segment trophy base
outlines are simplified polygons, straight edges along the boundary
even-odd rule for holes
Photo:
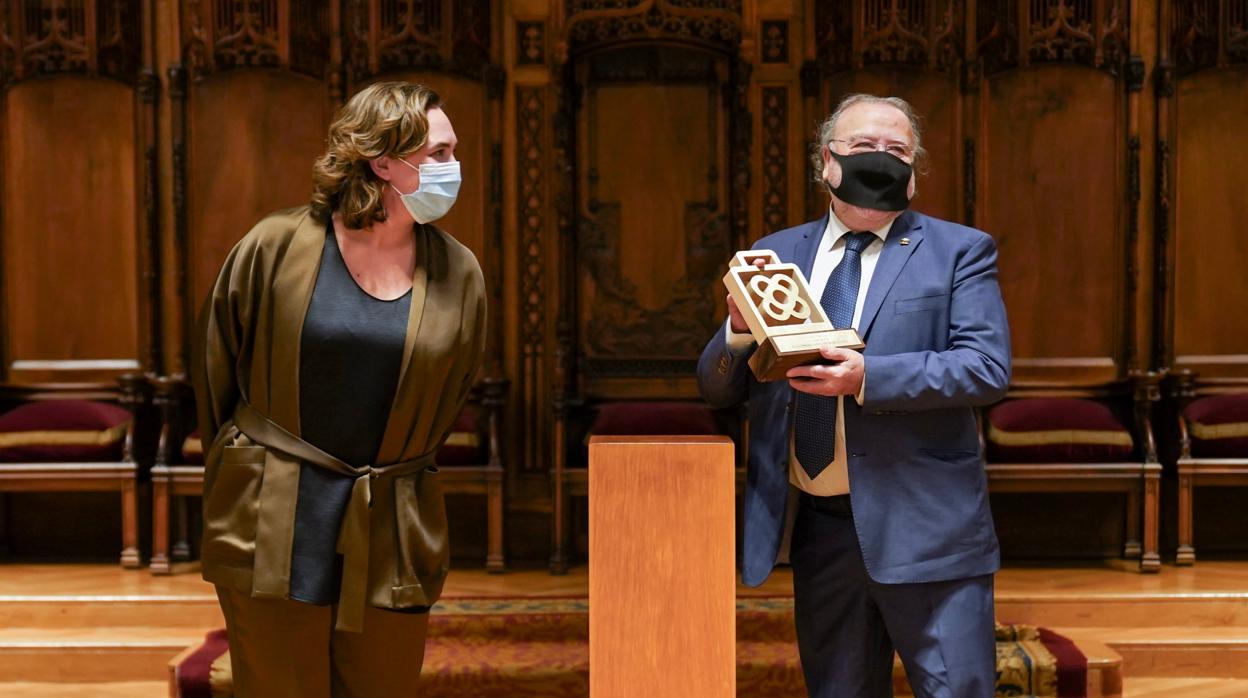
[[[798,366],[820,363],[824,361],[820,349],[827,347],[851,349],[862,349],[865,345],[854,328],[770,337],[760,344],[748,362],[757,380],[764,382],[785,380],[787,371]]]

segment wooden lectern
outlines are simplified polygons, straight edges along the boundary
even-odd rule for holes
[[[589,502],[590,692],[592,698],[736,697],[735,628],[735,541],[734,448],[727,437],[648,437],[592,437],[589,448]]]

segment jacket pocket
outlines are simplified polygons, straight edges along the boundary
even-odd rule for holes
[[[225,446],[211,488],[203,503],[204,529],[202,557],[211,564],[235,567],[249,567],[254,558],[259,496],[263,476],[266,450],[263,446]]]
[[[903,314],[929,310],[940,309],[949,305],[950,294],[944,294],[940,294],[900,300],[895,301],[895,314]]]
[[[431,466],[423,470],[397,478],[394,483],[398,539],[397,584],[393,590],[396,607],[425,606],[433,604],[439,596],[449,567],[449,551],[444,496],[438,468]]]
[[[978,460],[979,454],[977,450],[961,449],[929,449],[925,448],[920,450],[921,453],[943,461],[954,463],[971,460]]]

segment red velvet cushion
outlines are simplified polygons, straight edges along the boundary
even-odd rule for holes
[[[675,402],[620,402],[606,404],[600,407],[590,433],[594,435],[715,435],[719,432],[709,408],[699,403]]]
[[[0,462],[35,462],[118,461],[122,458],[125,438],[131,413],[124,408],[106,403],[76,400],[56,400],[25,404],[0,416]]]
[[[1205,397],[1194,401],[1184,411],[1192,440],[1191,448],[1193,456],[1199,458],[1248,458],[1248,392]]]
[[[485,465],[488,461],[488,455],[484,452],[482,441],[477,428],[475,409],[466,406],[457,419],[446,441],[438,451],[436,461],[439,466],[472,465]]]
[[[183,464],[202,464],[204,455],[203,452],[203,445],[199,430],[197,429],[185,438],[181,447],[181,458]]]
[[[988,413],[988,460],[997,463],[1046,463],[1119,462],[1131,460],[1133,448],[1131,434],[1104,404],[1089,400],[1062,398],[1035,398],[1006,401],[990,409]]]

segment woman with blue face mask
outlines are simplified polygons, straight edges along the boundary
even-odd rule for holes
[[[259,222],[230,252],[201,316],[193,366],[199,421],[206,441],[202,575],[216,586],[228,629],[235,697],[413,696],[423,657],[429,607],[438,599],[448,567],[447,524],[433,453],[450,432],[482,359],[485,337],[485,294],[482,273],[473,253],[434,224],[452,207],[461,183],[455,133],[436,93],[421,85],[390,81],[365,88],[339,110],[330,126],[326,152],[315,162],[311,205],[280,211]]]

